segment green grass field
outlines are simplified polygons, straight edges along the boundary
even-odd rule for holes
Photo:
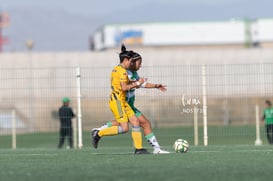
[[[51,133],[23,135],[18,135],[18,149],[14,150],[5,147],[4,145],[9,145],[10,138],[6,136],[1,136],[0,143],[3,144],[0,150],[0,180],[3,181],[38,181],[48,180],[52,181],[57,180],[73,181],[77,180],[84,181],[84,180],[109,181],[113,180],[118,181],[153,181],[158,180],[162,181],[201,180],[210,180],[220,181],[224,180],[233,181],[248,181],[252,180],[263,181],[268,181],[272,179],[273,161],[273,146],[268,145],[258,146],[253,145],[255,139],[252,134],[236,135],[236,129],[231,128],[235,136],[220,136],[219,141],[215,138],[214,144],[207,146],[192,146],[192,137],[186,128],[163,128],[159,130],[155,130],[159,141],[166,150],[172,151],[172,145],[175,139],[180,136],[186,139],[190,142],[191,146],[188,153],[173,153],[166,155],[136,155],[132,154],[133,150],[131,139],[129,134],[121,135],[114,137],[107,137],[102,139],[97,150],[94,150],[91,146],[88,133],[84,134],[84,145],[83,149],[61,150],[56,149],[58,135]],[[210,128],[212,133],[213,129],[226,134],[221,128]],[[148,144],[144,141],[144,146],[152,151]],[[263,136],[263,142],[267,143]]]

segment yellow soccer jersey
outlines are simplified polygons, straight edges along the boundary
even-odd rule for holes
[[[114,67],[111,74],[111,85],[112,93],[113,93],[117,96],[118,96],[121,101],[125,101],[126,99],[126,92],[122,91],[120,82],[124,82],[129,83],[129,80],[128,75],[125,68],[124,68],[120,65],[118,65]]]

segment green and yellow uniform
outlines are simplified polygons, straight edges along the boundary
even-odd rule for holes
[[[117,122],[128,122],[128,118],[134,115],[134,112],[126,101],[126,92],[122,91],[121,84],[121,82],[126,82],[124,83],[129,84],[129,80],[128,75],[126,71],[121,65],[118,65],[113,68],[111,75],[111,87],[112,91],[111,92],[109,104],[111,111],[112,111]]]
[[[135,89],[132,89],[126,92],[126,100],[134,112],[137,117],[140,117],[138,116],[142,115],[141,111],[140,111],[134,106],[135,98]],[[138,81],[140,78],[137,72],[133,71],[127,70],[128,77],[130,81]],[[145,87],[145,84],[147,83],[145,83],[140,86]]]

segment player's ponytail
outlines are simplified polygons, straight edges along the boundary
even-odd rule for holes
[[[121,52],[119,53],[120,63],[122,63],[125,58],[128,58],[129,59],[133,56],[134,52],[130,50],[131,51],[127,51],[125,46],[123,43],[121,46]]]
[[[124,44],[122,44],[121,47],[121,52],[125,52],[126,50],[126,48]]]

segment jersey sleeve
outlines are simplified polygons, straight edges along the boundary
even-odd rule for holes
[[[125,69],[120,69],[119,72],[120,82],[128,82],[128,75]]]
[[[128,79],[131,81],[132,81],[133,75],[133,74],[130,70],[126,70],[126,71],[128,75]]]

